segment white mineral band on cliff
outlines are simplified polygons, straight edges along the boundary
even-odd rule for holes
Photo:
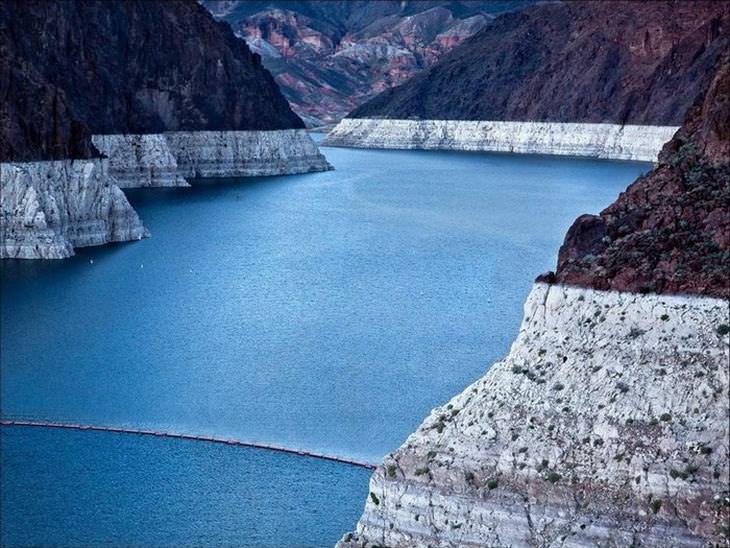
[[[654,162],[663,145],[670,139],[679,127],[580,123],[427,120],[365,119],[344,118],[328,135],[322,146],[375,148],[479,151],[578,156],[605,159],[648,161]]]
[[[108,174],[106,160],[63,160],[14,163],[0,163],[0,258],[48,259],[65,258],[74,255],[73,248],[140,239],[149,235],[123,193]]]
[[[721,505],[727,504],[729,415],[728,401],[730,349],[728,335],[719,333],[717,327],[727,322],[728,301],[713,298],[632,294],[536,284],[526,302],[523,324],[507,358],[493,366],[487,374],[443,407],[437,408],[394,454],[387,457],[372,477],[366,506],[355,533],[344,537],[339,546],[439,547],[638,546],[706,546],[719,536]]]
[[[122,188],[156,186],[187,186],[186,179],[198,177],[235,177],[281,175],[325,171],[331,168],[306,130],[289,129],[265,131],[184,131],[147,135],[94,135],[93,142],[98,150],[110,159],[110,172],[119,182]]]

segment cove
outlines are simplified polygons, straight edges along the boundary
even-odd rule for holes
[[[431,409],[462,390],[507,352],[520,323],[523,303],[536,274],[552,268],[564,233],[578,214],[602,210],[649,164],[537,156],[324,148],[336,171],[297,176],[195,182],[192,188],[129,191],[128,196],[153,236],[141,242],[81,250],[75,258],[56,262],[2,262],[2,418],[62,421],[227,437],[286,446],[373,462],[398,446]],[[215,485],[267,496],[266,487],[318,480],[320,492],[342,497],[336,507],[320,506],[318,513],[301,514],[298,499],[270,505],[272,521],[312,524],[312,545],[327,545],[339,536],[317,528],[336,514],[345,531],[353,528],[367,489],[368,470],[346,473],[324,488],[337,463],[296,464],[305,458],[231,447],[204,448],[191,441],[145,439],[105,433],[37,432],[3,426],[3,480],[15,495],[3,498],[4,539],[22,539],[22,532],[54,525],[51,509],[68,495],[81,499],[71,510],[80,524],[93,518],[95,503],[109,485],[134,493],[134,474],[118,475],[108,468],[79,484],[70,468],[100,452],[112,459],[139,446],[146,456],[194,455],[210,467],[207,487],[196,491],[198,505],[179,506],[158,518],[171,524],[193,519],[200,505],[221,510],[204,516],[237,536],[220,536],[220,544],[249,542],[241,520],[253,519],[262,509],[218,498]],[[242,471],[231,479],[215,472],[222,450],[247,471],[254,457],[274,467],[260,483]],[[166,476],[139,464],[139,471],[153,487]],[[175,494],[160,487],[156,504]],[[68,543],[101,542],[100,538],[68,539]],[[141,537],[106,538],[131,544]],[[37,512],[34,497],[50,505]],[[285,475],[273,462],[287,462]],[[51,457],[61,443],[64,455]],[[54,477],[43,487],[43,475]],[[149,543],[158,539],[150,528]]]

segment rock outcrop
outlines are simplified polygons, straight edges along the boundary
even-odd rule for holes
[[[686,122],[662,152],[658,168],[635,183],[599,216],[581,217],[571,229],[561,250],[557,272],[542,277],[528,298],[520,332],[507,357],[445,406],[435,409],[414,434],[376,469],[358,530],[345,536],[338,546],[443,547],[652,546],[656,547],[725,546],[730,542],[730,286],[727,275],[730,219],[728,207],[730,148],[730,59],[721,60],[703,102],[691,109]]]
[[[312,127],[336,123],[349,112],[382,91],[403,82],[421,70],[432,65],[448,51],[485,26],[495,14],[531,4],[532,0],[510,0],[497,2],[481,0],[464,1],[444,0],[415,1],[387,0],[370,1],[308,0],[303,1],[279,0],[260,1],[242,0],[202,0],[203,4],[218,18],[229,23],[236,33],[247,41],[252,50],[260,54],[266,67],[273,73],[284,94],[296,112]]]
[[[679,128],[670,126],[642,126],[603,124],[437,120],[402,120],[345,118],[331,131],[324,142],[326,146],[377,148],[480,151],[565,155],[612,159],[646,161],[654,162],[663,146]]]
[[[557,273],[544,276],[545,281],[623,291],[702,294],[730,299],[730,60],[725,59],[713,80],[705,100],[693,108],[685,125],[662,151],[657,169],[633,183],[614,203],[598,215],[583,215],[572,225],[560,250]]]
[[[2,185],[0,196],[0,258],[43,259],[65,258],[74,255],[74,248],[140,239],[149,235],[123,193],[108,174],[106,160],[60,160],[16,163],[0,163],[0,178]]]
[[[548,2],[497,17],[492,23],[441,58],[437,64],[413,77],[401,86],[388,90],[352,112],[349,117],[407,119],[414,117],[432,120],[501,120],[543,122],[570,122],[676,126],[682,123],[688,109],[706,90],[718,59],[730,46],[730,8],[726,2],[702,1],[599,1],[581,2]]]

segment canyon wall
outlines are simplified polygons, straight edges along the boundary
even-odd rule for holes
[[[728,502],[728,335],[717,331],[727,320],[727,300],[690,296],[640,295],[538,283],[527,299],[521,330],[507,357],[461,394],[434,411],[395,453],[387,457],[371,479],[367,503],[354,535],[346,536],[341,546],[377,545],[394,547],[537,546],[705,546],[709,539],[720,541]]]
[[[526,301],[523,323],[508,356],[444,406],[434,409],[413,435],[375,470],[362,517],[355,531],[342,537],[339,548],[388,547],[623,547],[627,546],[678,547],[726,546],[730,540],[730,330],[730,210],[730,58],[724,56],[712,72],[706,96],[691,108],[683,125],[661,151],[655,170],[639,179],[598,215],[583,215],[574,222],[560,250],[557,271],[541,276]]]
[[[434,66],[418,74],[400,86],[387,90],[350,113],[347,117],[440,120],[495,120],[541,122],[567,122],[678,126],[682,123],[689,107],[704,94],[718,60],[730,46],[730,8],[726,2],[702,1],[600,1],[546,2],[497,17],[493,22],[442,57]]]
[[[16,163],[0,163],[0,178],[2,185],[0,196],[0,258],[43,259],[65,258],[74,255],[73,248],[140,239],[149,235],[123,193],[108,174],[106,160],[60,160]]]
[[[661,148],[673,135],[679,127],[667,126],[647,126],[604,124],[437,120],[405,120],[345,118],[328,135],[323,145],[330,146],[377,148],[453,150],[503,152],[581,156],[609,159],[655,161]]]

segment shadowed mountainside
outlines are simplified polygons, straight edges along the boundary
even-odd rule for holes
[[[266,130],[304,127],[301,121],[291,110],[257,55],[251,52],[243,40],[236,38],[227,24],[216,22],[204,8],[192,0],[145,1],[71,0],[57,3],[38,0],[5,0],[0,3],[0,161],[19,161],[93,157],[97,154],[90,140],[90,134],[117,133],[154,133],[178,130]]]

